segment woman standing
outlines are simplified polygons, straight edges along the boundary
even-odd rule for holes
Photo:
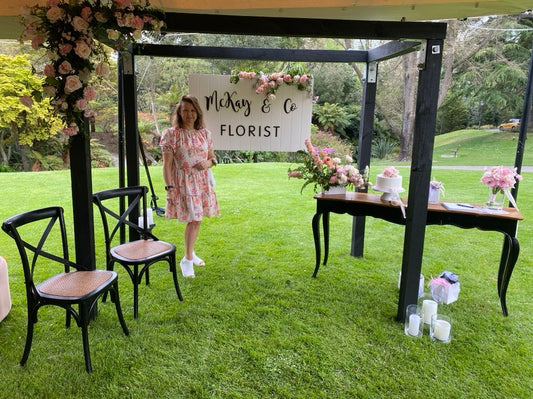
[[[180,263],[183,277],[194,277],[194,265],[205,265],[204,261],[197,256],[194,250],[194,246],[197,239],[201,222],[204,216],[209,217],[219,214],[218,204],[213,185],[209,176],[209,168],[216,165],[216,158],[213,150],[211,132],[204,127],[203,114],[197,99],[193,96],[185,95],[181,99],[172,116],[172,127],[163,132],[160,144],[163,156],[163,175],[167,192],[166,209],[166,217],[187,223],[185,230],[185,255]]]

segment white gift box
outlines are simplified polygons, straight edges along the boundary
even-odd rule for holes
[[[458,282],[452,284],[443,278],[437,278],[430,281],[431,296],[432,294],[433,299],[439,303],[448,304],[457,301],[460,290],[460,283]]]
[[[424,278],[423,274],[420,274],[418,297],[418,298],[422,297],[424,294]],[[400,289],[401,281],[401,271],[399,272],[398,285],[398,289]]]

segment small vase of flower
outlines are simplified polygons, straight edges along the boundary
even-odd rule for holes
[[[513,196],[511,195],[510,190],[515,187],[516,182],[522,180],[522,176],[518,174],[516,168],[511,169],[511,168],[500,166],[492,167],[484,173],[481,179],[482,183],[488,186],[489,190],[488,198],[486,202],[486,207],[491,210],[502,210],[504,205],[505,197],[507,197],[513,206],[517,208],[516,203]]]
[[[435,180],[431,180],[430,183],[429,190],[428,203],[433,204],[439,203],[440,201],[440,194],[444,195],[444,186],[442,182]]]
[[[488,191],[488,195],[486,203],[486,207],[491,210],[502,210],[504,205],[505,197],[504,191],[496,187],[492,187],[494,188],[489,187]]]

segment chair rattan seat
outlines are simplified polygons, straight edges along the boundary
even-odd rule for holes
[[[158,256],[173,249],[173,245],[163,241],[143,240],[132,241],[112,248],[111,252],[125,259],[136,260],[136,261],[149,259],[155,256]]]
[[[116,277],[116,273],[104,270],[95,270],[93,271],[75,271],[67,273],[63,273],[55,276],[43,282],[36,287],[42,294],[65,297],[82,297],[93,292],[108,281]]]

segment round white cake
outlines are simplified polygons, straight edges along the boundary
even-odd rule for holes
[[[401,189],[402,187],[402,176],[390,177],[383,176],[382,174],[377,174],[376,186],[374,186],[378,189],[388,191],[397,191]]]

